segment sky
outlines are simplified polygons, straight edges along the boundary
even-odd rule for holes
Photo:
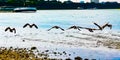
[[[98,0],[101,2],[119,2],[120,4],[120,0]],[[90,0],[72,0],[70,1],[76,2],[85,1],[86,2],[90,2]],[[64,1],[68,1],[66,0],[61,0]]]

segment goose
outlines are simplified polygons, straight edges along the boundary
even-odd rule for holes
[[[80,31],[81,31],[80,28],[81,28],[83,27],[75,26],[75,25],[68,28],[69,29],[78,29]]]
[[[57,29],[61,29],[62,31],[66,31],[64,29],[58,26],[54,26],[51,28],[47,30],[49,31],[54,28]]]
[[[112,25],[107,23],[101,27],[104,29],[106,27],[110,27],[108,28],[112,29]]]
[[[36,24],[31,24],[31,25],[28,23],[27,23],[22,27],[24,28],[28,26],[31,28],[34,26],[37,30],[38,28]]]
[[[16,29],[14,28],[7,27],[5,30],[5,32],[9,30],[11,32],[12,32],[16,33]]]
[[[94,26],[95,25],[101,30],[102,30],[106,27],[110,27],[108,28],[112,29],[112,25],[108,23],[107,23],[102,26],[101,26],[94,22]]]

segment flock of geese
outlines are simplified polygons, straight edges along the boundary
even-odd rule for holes
[[[96,30],[102,30],[106,27],[110,27],[108,28],[112,29],[112,24],[107,23],[102,26],[101,26],[98,24],[94,22],[92,23],[98,27],[97,29],[93,28],[89,28],[85,27],[75,26],[75,25],[68,28],[67,30],[71,29],[75,29],[81,31],[81,29],[86,29],[90,32],[94,32]],[[38,29],[38,26],[35,24],[31,24],[27,23],[22,27],[25,28],[28,26],[30,27],[28,28],[33,28],[33,27],[37,29]],[[5,29],[5,33],[7,31],[14,33],[16,33],[16,29],[14,28],[8,27]],[[59,29],[63,31],[64,31],[66,30],[58,26],[54,26],[52,27],[46,31],[50,31],[52,29]]]

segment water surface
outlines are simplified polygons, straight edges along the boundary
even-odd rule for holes
[[[102,25],[108,22],[113,25],[113,30],[120,30],[120,26],[119,28],[120,24],[119,25],[120,21],[119,19],[120,19],[119,15],[120,17],[120,10],[115,9],[111,9],[109,10],[39,10],[35,13],[0,13],[0,24],[4,26],[19,26],[19,27],[24,25],[26,23],[34,23],[38,25],[40,29],[41,28],[50,28],[52,26],[56,25],[60,26],[64,28],[67,28],[72,25],[76,25],[86,27],[90,27],[97,28],[93,23],[93,22],[97,22],[98,24]]]

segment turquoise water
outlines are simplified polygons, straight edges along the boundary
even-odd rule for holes
[[[60,26],[64,28],[67,28],[72,25],[75,25],[87,27],[96,27],[93,23],[93,22],[97,22],[98,24],[102,25],[108,22],[113,25],[113,30],[120,30],[120,26],[119,28],[120,24],[119,25],[120,21],[120,10],[118,9],[119,10],[115,9],[111,9],[109,10],[39,10],[35,13],[0,13],[0,24],[2,24],[4,26],[19,26],[19,27],[24,25],[26,23],[34,23],[38,25],[40,29],[41,28],[50,28],[52,26],[56,25]]]

